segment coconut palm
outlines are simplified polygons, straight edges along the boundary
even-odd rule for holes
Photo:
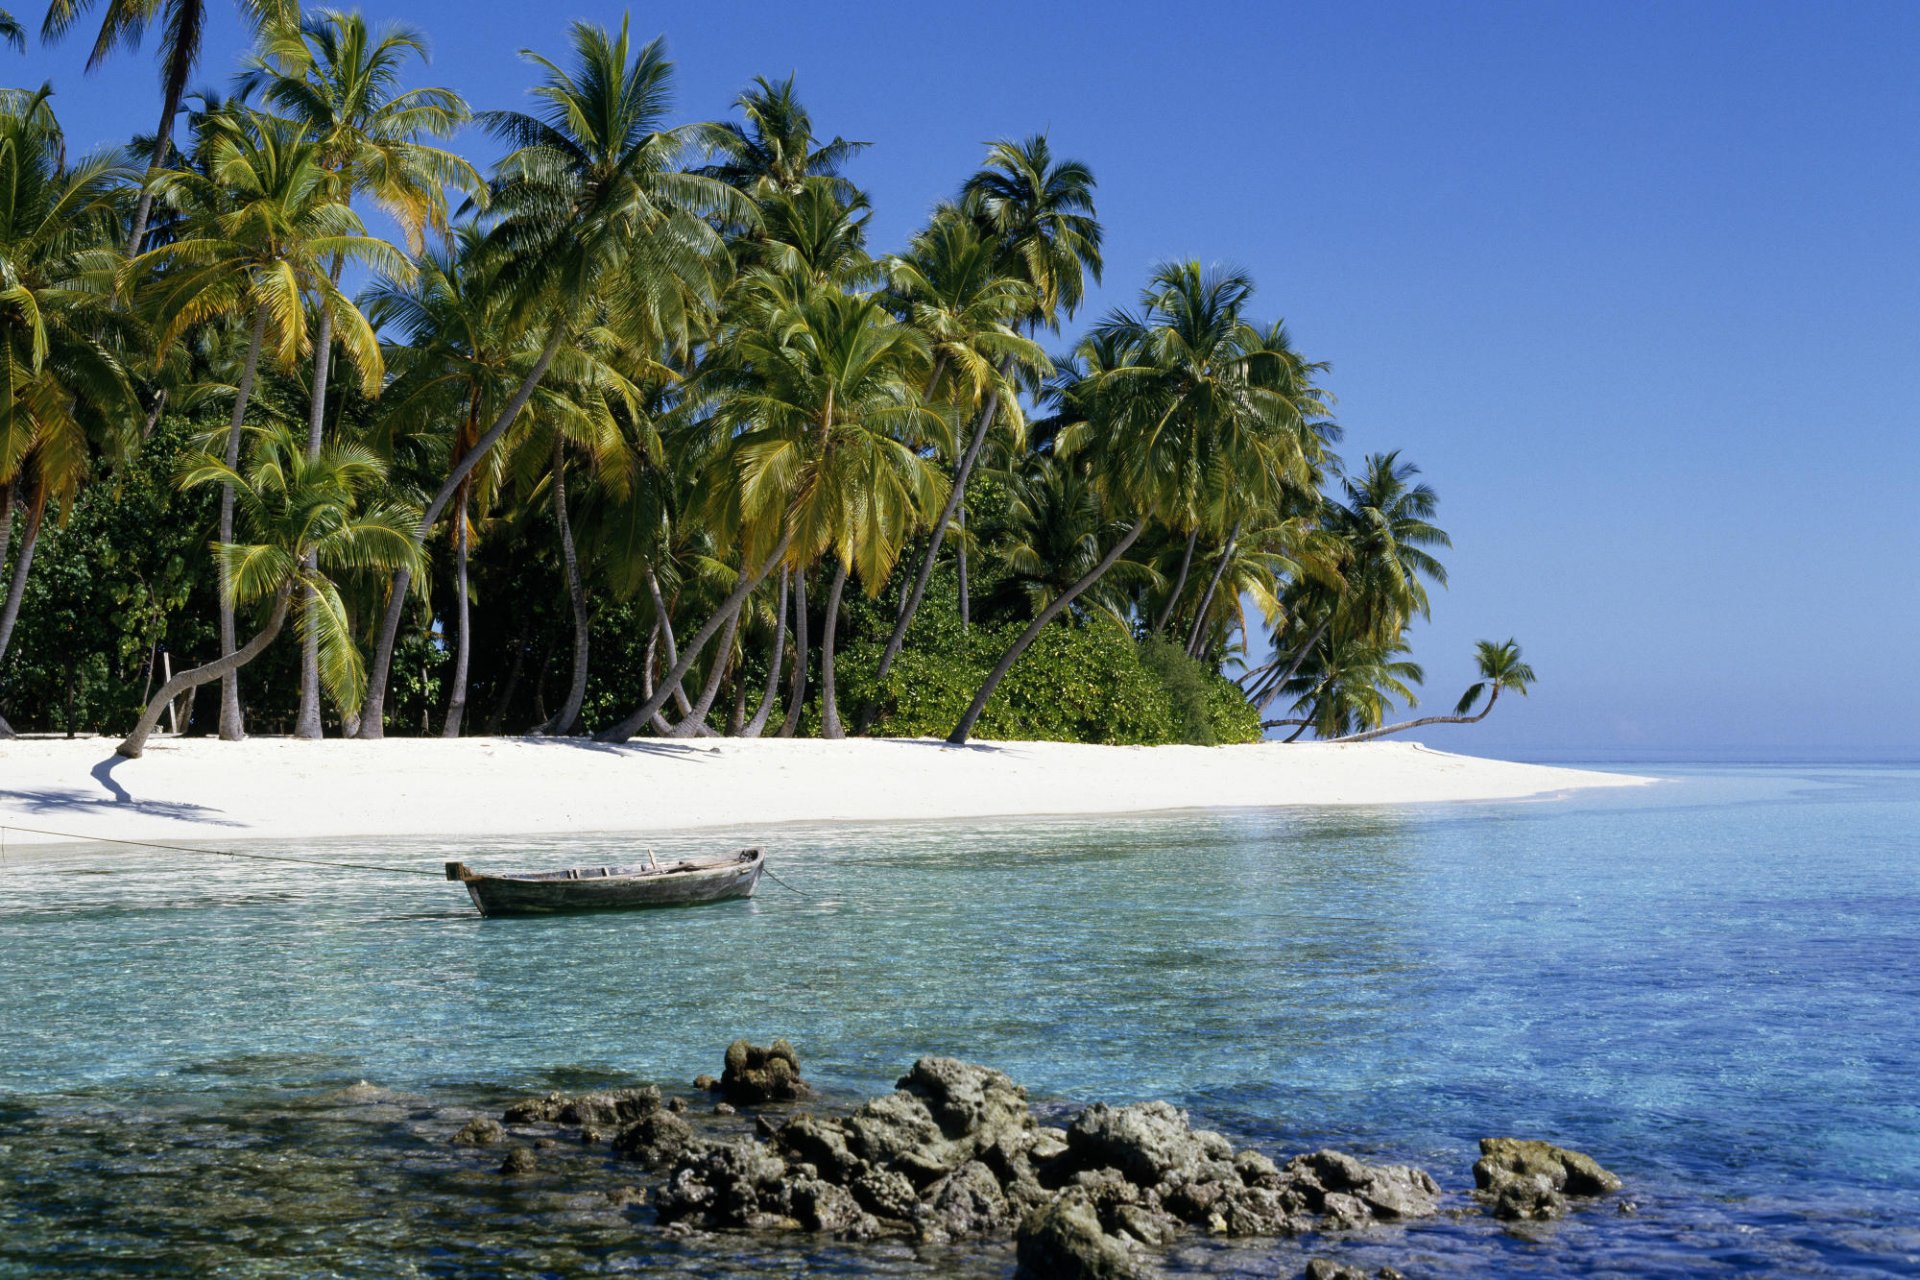
[[[25,30],[21,23],[8,11],[0,9],[0,40],[12,46],[18,52],[25,53],[27,46]]]
[[[87,69],[94,72],[116,47],[137,48],[148,27],[158,21],[162,28],[160,55],[162,107],[147,179],[142,187],[126,248],[130,256],[142,250],[155,191],[153,182],[165,167],[172,144],[174,122],[198,61],[209,15],[207,0],[106,0],[101,26],[87,60]],[[94,4],[96,0],[51,0],[41,31],[43,41],[50,43],[62,38]],[[237,0],[242,19],[256,28],[285,24],[298,10],[297,0]]]
[[[446,231],[446,191],[450,186],[476,196],[484,190],[481,178],[469,163],[451,152],[422,142],[422,137],[448,137],[471,116],[463,99],[447,88],[400,89],[401,75],[409,58],[427,59],[425,38],[413,28],[393,23],[376,34],[360,14],[321,10],[296,24],[266,27],[242,85],[299,126],[319,144],[322,164],[336,177],[341,201],[349,205],[363,191],[399,225],[411,251],[420,254],[426,230]],[[331,357],[332,311],[320,310],[313,341],[308,450],[317,454],[323,437]],[[300,704],[294,736],[321,737],[317,655],[310,635],[302,659]],[[337,285],[345,262],[337,257],[330,266],[330,277]]]
[[[813,180],[824,180],[827,189],[842,203],[851,205],[859,192],[841,174],[842,167],[870,144],[837,137],[818,146],[810,113],[798,100],[792,75],[778,85],[761,76],[734,101],[745,123],[719,122],[697,126],[695,132],[714,160],[696,172],[734,186],[758,201],[780,194],[794,194]]]
[[[124,269],[128,284],[159,325],[162,357],[192,327],[218,317],[237,317],[247,325],[247,346],[229,423],[224,460],[230,472],[238,467],[241,434],[262,355],[289,371],[312,347],[307,307],[329,317],[348,358],[358,372],[363,395],[376,395],[383,377],[384,361],[372,326],[332,279],[332,261],[360,262],[398,277],[412,270],[395,247],[369,233],[341,196],[317,143],[282,121],[251,115],[210,118],[205,168],[169,170],[153,183],[159,196],[185,211],[187,222],[179,238],[135,258]],[[223,676],[219,734],[228,741],[244,737],[236,665]],[[223,598],[219,613],[223,657],[237,644],[231,600]],[[220,541],[232,541],[233,494],[222,492]]]
[[[541,332],[538,355],[489,427],[445,477],[422,517],[421,542],[467,478],[521,413],[562,348],[587,322],[602,324],[639,348],[682,349],[719,292],[725,247],[708,217],[749,224],[758,218],[753,206],[722,181],[681,171],[677,163],[692,141],[692,132],[664,125],[672,68],[658,39],[634,52],[624,18],[617,34],[589,23],[573,23],[570,69],[527,51],[522,55],[544,70],[537,113],[493,112],[480,117],[490,130],[516,148],[500,164],[493,190],[494,217],[486,248],[498,257],[492,285],[502,291],[507,323]],[[408,584],[404,570],[393,586],[375,652],[361,733],[380,737],[386,684]]]
[[[1425,674],[1420,666],[1399,656],[1407,649],[1398,639],[1384,645],[1373,642],[1361,635],[1326,633],[1288,683],[1284,693],[1292,694],[1296,717],[1263,722],[1263,728],[1295,726],[1295,738],[1310,727],[1320,739],[1332,740],[1379,726],[1397,700],[1410,707],[1418,704],[1413,686],[1422,682]]]
[[[1210,496],[1234,490],[1249,507],[1275,506],[1312,483],[1299,406],[1273,370],[1282,357],[1243,315],[1253,285],[1242,273],[1203,270],[1197,263],[1175,263],[1155,271],[1136,310],[1113,311],[1081,346],[1079,366],[1060,390],[1068,421],[1055,438],[1055,449],[1065,459],[1081,458],[1121,531],[1094,567],[1037,614],[989,675],[948,741],[963,744],[1000,681],[1045,626],[1099,580],[1153,522],[1182,531],[1205,519]]]
[[[923,450],[949,443],[946,420],[926,403],[918,382],[927,364],[924,340],[872,299],[823,288],[776,311],[768,324],[736,329],[703,378],[702,393],[712,407],[708,430],[727,442],[728,483],[708,485],[709,521],[741,552],[738,579],[719,608],[687,642],[658,690],[638,710],[600,736],[606,741],[625,741],[650,719],[710,639],[736,619],[749,593],[777,567],[803,568],[830,551],[836,565],[823,645],[824,716],[830,736],[837,736],[831,657],[839,591],[852,573],[871,594],[883,587],[905,542],[946,495],[941,475]]]
[[[140,411],[122,356],[138,337],[128,316],[112,306],[114,247],[118,234],[118,190],[129,175],[109,154],[67,163],[63,137],[44,88],[38,92],[0,91],[0,565],[5,565],[17,509],[25,508],[25,525],[0,610],[0,661],[4,661],[20,609],[43,521],[50,504],[63,513],[99,457],[121,457],[132,447]],[[0,735],[11,733],[0,719]]]
[[[1352,733],[1331,739],[1336,742],[1361,742],[1434,724],[1471,724],[1486,719],[1503,689],[1511,689],[1522,697],[1537,679],[1530,665],[1522,661],[1520,647],[1512,638],[1505,642],[1478,641],[1476,645],[1476,660],[1481,679],[1469,687],[1457,704],[1453,714],[1424,717]],[[1472,711],[1484,693],[1486,701],[1477,714]]]
[[[242,521],[253,540],[245,543],[215,543],[222,592],[235,606],[264,601],[270,605],[266,622],[246,644],[206,664],[175,676],[152,698],[132,732],[116,748],[120,755],[138,758],[168,705],[182,694],[237,670],[264,651],[280,633],[291,610],[298,631],[318,637],[322,675],[331,698],[351,712],[366,689],[364,669],[335,579],[339,573],[381,571],[420,564],[419,548],[411,535],[415,512],[399,505],[361,506],[365,495],[385,481],[385,466],[377,456],[360,446],[330,445],[310,459],[301,436],[284,426],[256,429],[257,443],[244,473],[209,453],[192,461],[181,478],[182,488],[214,483],[235,494]]]

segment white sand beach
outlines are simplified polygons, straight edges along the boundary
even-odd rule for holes
[[[795,821],[952,819],[996,816],[1130,813],[1189,808],[1398,804],[1509,799],[1646,782],[1629,775],[1522,764],[1438,752],[1410,742],[1133,748],[1052,743],[977,743],[957,750],[931,740],[640,740],[619,748],[578,741],[486,738],[308,742],[263,737],[232,745],[209,739],[156,740],[139,761],[115,757],[111,739],[0,741],[0,818],[10,845],[48,839],[18,827],[117,839],[193,842],[359,836],[552,835],[574,832],[647,831]]]

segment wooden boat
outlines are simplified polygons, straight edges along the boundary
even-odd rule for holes
[[[482,875],[458,861],[445,863],[446,879],[463,882],[482,916],[566,913],[680,906],[752,896],[764,866],[764,854],[757,848],[721,857],[660,864],[649,849],[649,865],[584,868],[510,875]]]

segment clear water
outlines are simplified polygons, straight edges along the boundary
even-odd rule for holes
[[[1421,1165],[1463,1194],[1479,1136],[1542,1136],[1590,1152],[1627,1179],[1637,1214],[1598,1209],[1526,1234],[1503,1231],[1458,1194],[1441,1220],[1342,1240],[1184,1245],[1166,1259],[1172,1272],[1293,1276],[1311,1252],[1423,1276],[1915,1275],[1920,1260],[1920,769],[1802,768],[1669,770],[1658,787],[1503,805],[1178,815],[1122,820],[804,827],[661,840],[662,850],[762,842],[799,894],[766,882],[757,900],[679,912],[538,920],[481,920],[445,881],[96,848],[9,856],[0,873],[0,1274],[608,1274],[639,1270],[731,1274],[1006,1274],[1005,1249],[936,1252],[748,1241],[667,1242],[594,1191],[618,1177],[596,1159],[565,1151],[524,1186],[443,1140],[465,1115],[519,1091],[613,1080],[689,1081],[736,1036],[792,1038],[811,1076],[835,1090],[881,1092],[920,1053],[948,1053],[993,1064],[1058,1103],[1164,1097],[1277,1156],[1326,1144]],[[630,845],[614,838],[462,845],[330,842],[286,851],[431,868],[456,854],[483,866],[628,861]]]

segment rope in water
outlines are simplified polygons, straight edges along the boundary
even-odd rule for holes
[[[764,874],[790,891],[802,896],[813,896],[813,895],[788,883],[769,868],[763,866],[762,870]]]
[[[272,855],[166,844],[32,828],[10,824],[0,824],[0,839],[9,831],[82,841],[158,849],[180,853],[261,861],[294,863],[306,865],[429,876],[436,879],[444,879],[444,873],[413,867],[404,867],[304,858],[285,855]]]

